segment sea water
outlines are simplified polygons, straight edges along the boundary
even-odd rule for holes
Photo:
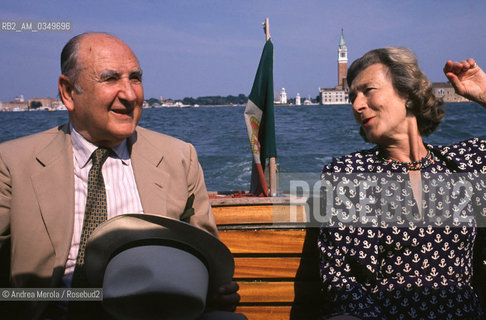
[[[205,107],[195,108],[172,108],[144,109],[140,125],[150,129],[176,137],[191,143],[195,146],[203,169],[208,190],[248,190],[250,185],[251,165],[252,158],[243,115],[245,108],[241,106]],[[350,105],[332,105],[330,106],[283,106],[275,107],[275,114],[277,153],[277,161],[281,172],[310,172],[319,173],[324,165],[334,157],[360,150],[374,147],[359,136],[359,128],[354,119]],[[473,137],[486,138],[486,110],[475,103],[457,103],[445,105],[446,117],[437,130],[432,135],[424,138],[425,142],[437,145],[447,145]],[[45,130],[68,121],[67,111],[58,111],[52,112],[41,111],[37,112],[0,112],[0,142]]]

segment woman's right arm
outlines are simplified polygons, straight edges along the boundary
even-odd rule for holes
[[[455,89],[456,93],[468,99],[478,103],[484,107],[486,107],[486,75],[482,69],[477,64],[474,59],[470,58],[459,62],[453,62],[450,60],[447,61],[443,69],[444,73]]]

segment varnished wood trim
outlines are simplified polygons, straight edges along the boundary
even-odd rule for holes
[[[235,272],[234,277],[239,280],[240,279],[285,279],[312,280],[319,281],[318,270],[318,261],[317,257],[313,258],[287,257],[237,257],[235,260]]]
[[[306,230],[229,230],[227,231],[220,231],[219,235],[221,240],[230,250],[234,254],[259,254],[263,253],[274,254],[299,254],[302,252],[306,235]]]
[[[237,313],[241,313],[245,315],[249,320],[289,320],[292,307],[290,306],[239,306],[236,310]]]
[[[311,305],[319,303],[320,284],[314,281],[308,282],[293,282],[289,281],[273,282],[268,282],[264,281],[260,282],[248,282],[240,281],[239,284],[240,288],[239,293],[241,297],[240,303],[305,303]]]
[[[256,224],[301,223],[308,222],[308,219],[305,214],[305,207],[301,205],[267,205],[249,206],[221,207],[213,207],[213,211],[217,225],[249,224]]]

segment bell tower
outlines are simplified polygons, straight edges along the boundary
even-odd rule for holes
[[[347,88],[346,76],[347,74],[347,64],[348,60],[347,55],[347,48],[344,39],[343,32],[343,28],[341,31],[341,36],[338,51],[338,84],[337,88],[343,89]]]

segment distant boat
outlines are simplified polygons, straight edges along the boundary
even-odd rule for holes
[[[187,107],[191,107],[191,105],[187,105],[182,103],[183,102],[178,101],[174,103],[164,103],[160,106],[163,107],[177,107],[182,108]]]
[[[317,105],[317,103],[313,103],[310,99],[305,99],[303,105]]]
[[[185,107],[191,107],[191,105],[182,104],[184,103],[178,101],[178,102],[175,103],[175,106],[178,107],[182,108]]]

